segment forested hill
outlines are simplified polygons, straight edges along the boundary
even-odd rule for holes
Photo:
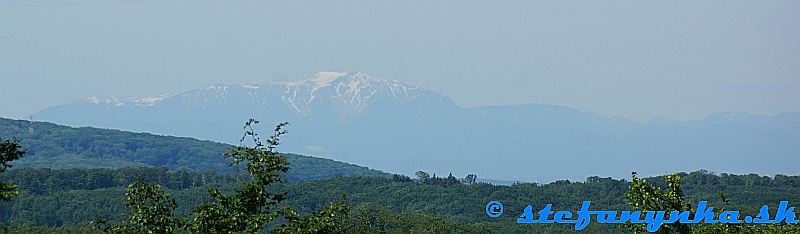
[[[225,144],[182,137],[162,136],[144,133],[134,133],[122,131],[87,127],[75,128],[43,122],[34,122],[34,131],[30,134],[28,121],[0,118],[0,140],[18,140],[27,152],[23,158],[11,164],[16,167],[61,168],[115,168],[135,166],[148,166],[163,167],[174,170],[230,172],[232,168],[223,156],[232,146]],[[290,181],[300,181],[330,178],[336,176],[386,176],[386,173],[368,168],[332,160],[292,154],[285,154],[291,168],[285,177]]]

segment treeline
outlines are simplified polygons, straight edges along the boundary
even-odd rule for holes
[[[158,167],[126,167],[117,169],[98,168],[86,169],[60,169],[38,168],[26,168],[10,170],[0,176],[0,181],[16,184],[23,194],[33,194],[40,195],[59,191],[80,190],[91,190],[118,187],[126,187],[138,178],[148,182],[155,183],[167,188],[177,190],[203,186],[209,184],[217,184],[236,183],[247,176],[241,173],[217,173],[211,169],[202,173],[184,170],[170,171],[166,168]]]
[[[779,174],[772,177],[755,174],[739,175],[724,173],[716,174],[705,170],[701,170],[690,173],[678,173],[683,179],[682,184],[685,186],[758,186],[781,187],[800,187],[800,176],[790,176]],[[652,178],[652,182],[660,184],[665,184],[665,176],[660,176]]]
[[[398,175],[390,178],[376,177],[342,177],[324,180],[277,184],[271,191],[287,194],[282,206],[295,208],[303,214],[319,211],[345,194],[353,208],[351,213],[364,215],[351,217],[353,223],[366,222],[388,230],[403,230],[404,225],[412,225],[416,228],[430,228],[422,223],[403,224],[396,220],[409,221],[418,218],[433,222],[445,230],[472,230],[478,232],[488,229],[500,232],[574,231],[570,225],[524,225],[514,223],[522,208],[529,204],[539,207],[549,203],[559,210],[578,210],[583,200],[591,200],[593,209],[632,210],[623,195],[628,189],[629,181],[609,178],[591,177],[582,182],[559,181],[546,184],[520,183],[510,186],[503,186],[480,183],[471,184],[452,176],[436,179],[432,176],[425,180]],[[20,183],[22,194],[8,202],[0,203],[0,222],[28,227],[43,226],[60,227],[84,225],[97,217],[119,221],[129,212],[121,202],[128,181],[140,176],[163,186],[179,202],[176,211],[179,216],[187,217],[196,205],[209,200],[207,192],[208,183],[217,183],[223,189],[239,182],[236,176],[223,174],[208,177],[202,173],[169,172],[161,168],[124,168],[115,170],[105,169],[70,169],[58,170],[36,169],[19,169],[7,171],[2,180]],[[705,171],[681,173],[683,190],[687,201],[694,202],[705,200],[720,208],[742,211],[746,214],[755,214],[762,205],[774,205],[783,200],[789,200],[791,206],[800,206],[800,186],[795,185],[800,180],[798,176],[773,176],[715,174]],[[501,201],[507,209],[501,218],[488,218],[483,211],[485,203],[494,200]],[[586,231],[602,232],[623,231],[619,226],[593,224]],[[98,188],[85,187],[89,179],[103,177],[110,187]],[[664,176],[645,178],[650,183],[666,188]],[[722,192],[730,202],[725,203],[717,196]],[[38,192],[28,188],[45,187]]]
[[[101,168],[95,168],[83,169],[79,168],[67,169],[29,168],[12,169],[0,175],[0,180],[17,185],[23,193],[38,194],[43,194],[55,191],[80,190],[91,190],[104,188],[125,187],[138,178],[172,189],[184,189],[194,187],[202,187],[208,184],[216,184],[237,183],[248,175],[240,172],[218,173],[212,170],[207,170],[203,172],[183,170],[171,171],[163,167],[126,167],[117,169]],[[772,177],[754,174],[738,175],[723,173],[718,175],[707,171],[697,171],[690,173],[678,173],[683,179],[683,186],[690,189],[696,187],[711,190],[725,190],[730,187],[764,187],[789,189],[800,188],[800,176],[790,176],[778,174]],[[470,184],[476,183],[476,175],[468,175],[463,178],[458,178],[450,174],[446,177],[429,176],[418,172],[418,178],[413,178],[397,174],[390,176],[391,180],[397,182],[415,182],[437,185]],[[609,185],[613,183],[622,184],[627,180],[618,180],[594,176],[586,179],[583,183],[591,184],[598,183]],[[648,178],[649,182],[662,187],[667,186],[663,176]],[[563,180],[550,183],[554,185],[561,184],[576,184],[568,180]],[[338,176],[329,175],[329,178]]]

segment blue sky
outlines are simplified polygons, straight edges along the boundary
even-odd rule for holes
[[[413,1],[262,1],[160,0],[156,1],[2,0],[0,4],[0,109],[2,117],[22,117],[43,108],[90,96],[146,96],[183,91],[216,83],[255,83],[303,78],[319,71],[361,71],[386,78],[406,81],[446,94],[463,106],[543,103],[569,106],[582,110],[646,120],[658,116],[676,119],[700,118],[718,111],[739,111],[767,114],[800,111],[800,39],[798,1]]]

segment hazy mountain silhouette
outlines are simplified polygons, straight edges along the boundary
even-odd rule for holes
[[[266,134],[274,123],[288,120],[291,124],[282,151],[325,157],[387,171],[411,174],[417,170],[456,174],[477,173],[480,177],[510,180],[545,181],[564,178],[581,180],[592,175],[627,177],[632,170],[647,175],[702,169],[735,173],[796,174],[800,164],[796,159],[800,154],[800,114],[793,113],[765,116],[742,113],[718,113],[701,120],[683,121],[655,120],[644,123],[618,117],[607,117],[566,107],[540,104],[462,108],[444,95],[403,82],[382,79],[362,73],[322,72],[307,80],[253,85],[217,85],[172,95],[128,99],[92,97],[86,100],[45,109],[34,115],[36,119],[76,126],[90,126],[200,138],[228,143],[236,143],[241,135],[241,123],[252,117],[262,120],[261,129]]]

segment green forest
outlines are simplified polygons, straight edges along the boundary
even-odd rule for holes
[[[232,145],[181,137],[162,136],[145,133],[134,133],[116,130],[86,127],[75,128],[43,122],[35,122],[36,129],[33,133],[29,133],[27,121],[0,118],[0,139],[19,141],[26,153],[25,157],[14,162],[15,168],[31,167],[56,169],[63,168],[110,168],[133,167],[162,167],[172,171],[183,170],[191,171],[227,173],[234,172],[238,168],[230,166],[230,160],[221,156],[231,149]],[[355,165],[327,159],[291,154],[284,155],[292,169],[284,176],[289,182],[330,178],[336,176],[389,176],[386,173]]]
[[[579,182],[561,181],[545,184],[522,183],[506,186],[481,183],[469,184],[444,178],[422,180],[416,179],[373,177],[357,177],[340,177],[322,180],[278,184],[271,190],[286,193],[286,199],[280,206],[297,208],[302,214],[310,214],[340,200],[343,193],[353,208],[353,222],[375,222],[379,227],[373,231],[402,232],[409,228],[431,229],[428,225],[453,230],[493,231],[501,233],[505,231],[540,232],[574,230],[571,225],[526,225],[514,223],[525,205],[553,204],[558,210],[577,210],[583,200],[591,200],[597,209],[632,210],[624,197],[631,181],[594,177]],[[90,228],[89,223],[98,217],[119,222],[130,212],[122,201],[129,183],[140,177],[153,183],[161,184],[177,201],[176,216],[189,217],[192,208],[211,199],[206,192],[213,185],[229,191],[243,179],[230,174],[213,175],[182,171],[170,172],[161,168],[75,169],[11,169],[0,177],[1,181],[19,185],[20,195],[6,202],[0,202],[0,221],[13,230],[52,230]],[[680,173],[686,201],[708,200],[718,207],[755,214],[763,204],[774,204],[788,199],[793,206],[800,204],[800,176],[777,176],[773,178],[755,175],[714,174],[704,171]],[[508,210],[501,218],[493,219],[486,216],[483,209],[487,201],[502,201]],[[588,232],[626,232],[625,228],[611,225],[593,224],[588,227]],[[665,176],[645,179],[658,187],[666,187]],[[720,200],[719,193],[725,193],[727,204]]]
[[[775,205],[784,200],[796,207],[800,204],[800,176],[775,175],[771,177],[753,174],[737,175],[699,171],[639,179],[634,174],[630,180],[594,177],[581,181],[563,180],[545,184],[517,183],[509,186],[478,183],[475,175],[437,176],[421,171],[413,178],[403,175],[391,174],[326,159],[278,153],[279,138],[284,132],[279,124],[271,138],[256,138],[251,127],[244,136],[253,138],[253,146],[232,146],[189,139],[88,128],[71,128],[54,125],[38,131],[36,136],[26,136],[20,121],[2,120],[3,139],[0,154],[0,233],[86,233],[195,232],[366,233],[545,233],[574,231],[574,225],[535,225],[515,223],[527,204],[537,207],[552,203],[555,210],[579,210],[582,201],[592,201],[592,209],[615,210],[689,210],[693,204],[704,199],[721,209],[742,211],[746,215],[756,215],[762,205]],[[699,224],[695,225],[667,225],[659,231],[680,233],[767,232],[799,232],[797,225],[746,225]],[[594,223],[583,231],[594,233],[618,233],[641,232],[642,226]],[[490,201],[501,201],[507,210],[500,218],[489,218],[483,208]],[[52,163],[37,162],[62,160],[63,154],[81,158],[69,166],[54,167]],[[195,154],[204,162],[191,163]],[[115,162],[127,162],[117,166],[107,166]],[[94,166],[93,161],[105,162]]]

